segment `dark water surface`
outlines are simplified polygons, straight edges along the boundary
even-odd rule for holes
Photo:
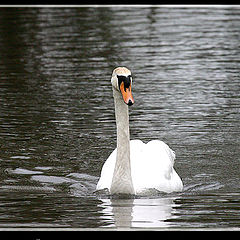
[[[240,9],[226,6],[221,8],[160,8],[152,7],[58,8],[0,8],[0,203],[0,228],[17,227],[25,228],[29,227],[98,228],[103,229],[130,228],[135,229],[147,228],[162,229],[191,228],[240,229],[240,186],[239,181],[240,149]],[[126,66],[131,69],[134,80],[133,91],[135,103],[130,110],[130,125],[131,139],[140,139],[146,142],[153,139],[160,139],[167,143],[176,153],[175,169],[183,180],[184,192],[132,199],[110,199],[106,196],[97,196],[94,191],[104,162],[116,146],[116,134],[114,109],[110,79],[112,71],[116,66]]]

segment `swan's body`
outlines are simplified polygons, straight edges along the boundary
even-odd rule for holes
[[[129,127],[128,105],[132,105],[134,102],[131,92],[131,86],[132,82],[131,73],[126,67],[119,67],[114,70],[111,80],[113,88],[113,94],[115,105],[115,112],[117,128],[117,147],[111,154],[102,167],[101,176],[97,185],[97,190],[108,189],[111,194],[139,194],[149,189],[156,189],[156,190],[169,193],[175,191],[182,191],[183,185],[180,178],[173,168],[175,156],[175,153],[164,142],[157,140],[152,140],[146,144],[139,140],[130,140]]]

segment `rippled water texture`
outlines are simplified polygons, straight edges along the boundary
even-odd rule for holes
[[[240,229],[240,193],[239,189],[240,143],[240,81],[240,8],[226,6],[221,8],[112,7],[98,8],[0,8],[0,168],[0,227],[45,227],[119,229],[140,229],[145,228],[164,229],[208,228]],[[176,153],[175,168],[184,182],[184,191],[180,193],[168,194],[132,199],[112,199],[107,196],[99,196],[94,192],[103,163],[116,146],[116,135],[114,109],[110,79],[112,71],[116,66],[126,66],[131,69],[134,81],[133,88],[135,103],[130,109],[130,125],[131,139],[140,139],[146,142],[153,139],[164,140]]]

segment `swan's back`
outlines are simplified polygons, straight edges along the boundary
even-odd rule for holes
[[[167,193],[175,191],[182,191],[183,186],[182,182],[180,178],[173,168],[175,157],[175,153],[164,142],[157,140],[152,140],[146,144],[139,140],[130,140],[130,147],[131,172],[134,189],[136,194],[138,194],[148,189],[152,189],[153,188]],[[105,188],[110,189],[111,184],[116,160],[117,150],[116,148],[111,154],[104,164],[102,169],[101,176],[97,185],[97,190],[103,189]]]
[[[140,140],[130,140],[131,168],[133,183],[136,192],[140,192],[146,189],[153,188],[163,192],[182,191],[182,182],[181,180],[173,168],[175,157],[175,153],[164,142],[157,140],[153,140],[145,144]]]

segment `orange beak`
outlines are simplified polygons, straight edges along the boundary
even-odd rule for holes
[[[120,90],[122,94],[124,102],[128,105],[130,106],[134,104],[134,101],[131,90],[131,83],[128,89],[127,87],[125,90],[124,85],[124,83],[122,82],[120,86]]]

